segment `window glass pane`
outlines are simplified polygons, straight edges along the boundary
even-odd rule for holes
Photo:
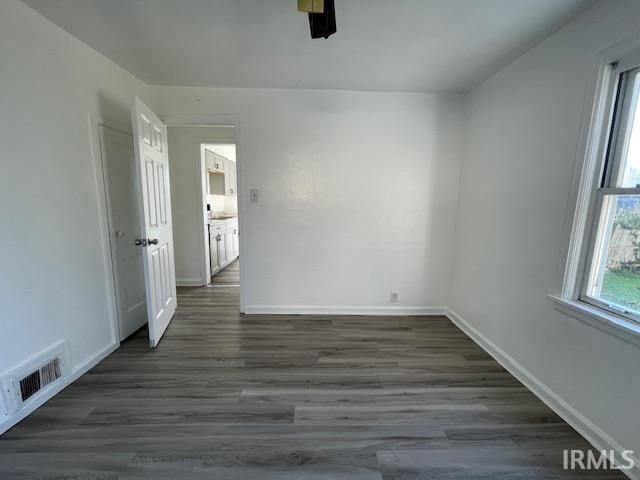
[[[640,313],[640,195],[607,195],[603,201],[602,215],[598,227],[597,238],[594,248],[594,259],[590,274],[587,294],[591,297],[635,313]]]
[[[630,84],[627,90],[630,102],[628,116],[628,121],[622,133],[627,135],[618,140],[623,142],[621,154],[622,155],[620,172],[622,173],[622,179],[619,186],[626,187],[636,187],[640,186],[640,104],[638,100],[640,91],[640,73],[637,71],[630,76],[629,80]]]

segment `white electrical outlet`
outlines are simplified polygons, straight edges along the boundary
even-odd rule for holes
[[[392,291],[390,295],[390,302],[393,303],[397,303],[399,298],[399,293],[397,292]]]
[[[250,196],[250,202],[253,203],[259,203],[259,190],[257,189],[251,189],[249,190]]]

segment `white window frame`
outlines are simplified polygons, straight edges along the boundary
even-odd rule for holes
[[[574,213],[572,226],[567,247],[567,255],[561,295],[550,295],[557,309],[640,346],[640,315],[631,314],[613,305],[602,302],[586,295],[591,263],[595,257],[594,250],[603,197],[607,194],[640,194],[640,188],[608,188],[608,183],[601,184],[613,122],[619,84],[620,74],[640,65],[640,34],[601,53],[597,67],[588,90],[594,99],[592,107],[583,120],[582,134],[578,146],[574,187],[572,191],[575,205],[569,205]]]
[[[605,151],[602,157],[597,180],[597,186],[593,188],[591,201],[592,209],[589,215],[591,224],[588,234],[585,238],[587,245],[584,263],[579,299],[585,302],[606,310],[611,313],[619,315],[640,324],[640,314],[614,302],[606,302],[589,294],[589,285],[596,282],[594,275],[598,272],[602,273],[602,264],[597,270],[593,267],[595,262],[603,263],[606,259],[606,252],[600,251],[607,244],[602,240],[610,235],[612,226],[611,221],[611,216],[603,214],[606,209],[613,209],[614,205],[606,201],[607,197],[615,195],[640,195],[640,187],[627,188],[617,186],[621,171],[623,157],[620,142],[628,132],[629,111],[625,108],[629,105],[627,87],[629,79],[629,72],[637,71],[640,66],[640,55],[636,55],[638,64],[632,66],[621,61],[610,65],[612,79],[610,87],[607,92],[608,113],[609,121],[605,126],[606,140]],[[632,96],[637,99],[638,91],[635,85],[636,91],[632,92]],[[609,226],[602,222],[609,220]]]

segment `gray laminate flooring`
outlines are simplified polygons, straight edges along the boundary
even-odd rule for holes
[[[239,260],[236,260],[212,277],[212,285],[217,286],[231,285],[235,286],[239,286]]]
[[[146,331],[140,331],[111,356],[0,438],[0,479],[167,479],[264,480],[519,479],[623,478],[619,472],[569,472],[561,470],[562,448],[589,448],[585,441],[444,317],[301,316],[247,316],[238,314],[238,288],[214,283],[211,287],[179,290],[179,310],[157,350],[148,349]]]

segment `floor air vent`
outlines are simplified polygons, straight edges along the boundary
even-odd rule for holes
[[[56,358],[43,366],[39,369],[29,374],[19,381],[22,402],[26,400],[44,387],[61,377],[60,358]]]
[[[66,341],[61,341],[39,353],[22,364],[0,376],[0,419],[4,416],[10,415],[23,408],[30,399],[63,377],[67,375],[70,363],[68,349]]]

